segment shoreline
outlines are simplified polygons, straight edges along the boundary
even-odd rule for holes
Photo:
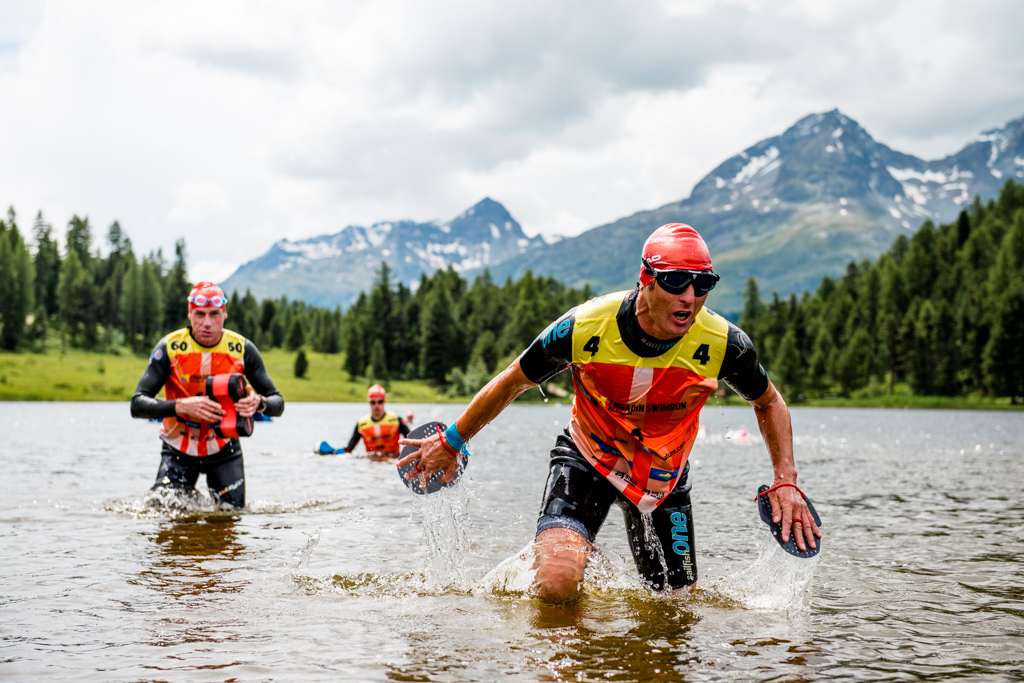
[[[148,356],[138,356],[126,349],[110,352],[49,349],[45,352],[0,352],[0,402],[72,402],[129,401],[148,360]],[[307,351],[309,366],[306,378],[294,378],[293,366],[296,353],[274,348],[262,354],[269,373],[288,402],[365,402],[365,393],[369,384],[366,380],[350,381],[341,368],[344,356],[340,354],[324,354]],[[810,398],[800,401],[786,401],[791,408],[802,407],[970,410],[1024,411],[1024,404],[1011,405],[1008,398],[919,396],[901,391],[893,394],[845,398]],[[471,396],[453,397],[421,381],[394,380],[387,385],[389,402],[467,404]],[[724,398],[712,397],[707,405],[733,406],[749,405],[734,394]],[[544,398],[539,391],[527,391],[516,403],[544,403]],[[556,403],[570,403],[572,396],[558,397],[549,394],[549,400]]]

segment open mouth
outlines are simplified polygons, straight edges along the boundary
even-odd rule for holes
[[[688,321],[692,314],[688,311],[678,311],[673,313],[673,317],[676,321],[680,323],[684,323]]]

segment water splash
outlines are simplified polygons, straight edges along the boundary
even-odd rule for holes
[[[197,490],[186,490],[167,488],[158,488],[149,491],[141,498],[129,500],[112,500],[101,507],[106,511],[129,515],[137,519],[183,519],[196,517],[238,514],[239,510],[225,504],[219,504]]]
[[[423,540],[427,548],[428,562],[426,569],[426,580],[435,587],[464,587],[468,585],[465,567],[465,561],[470,548],[470,541],[466,526],[468,515],[468,503],[472,495],[462,478],[452,486],[428,495],[417,496],[414,505],[414,514],[418,514],[423,520]]]
[[[318,509],[327,510],[344,507],[344,503],[337,501],[313,500],[284,503],[259,500],[250,502],[243,508],[236,508],[226,503],[216,503],[203,489],[184,490],[163,487],[149,491],[139,499],[121,500],[117,499],[101,504],[103,511],[125,514],[137,519],[187,519],[201,517],[231,516],[241,514],[273,514],[295,512],[307,509]]]
[[[810,606],[810,585],[821,554],[811,558],[799,558],[786,553],[778,544],[765,527],[758,530],[757,539],[758,556],[751,566],[724,578],[717,588],[719,592],[750,609],[778,611],[783,610],[808,610]]]
[[[473,589],[474,594],[486,593],[497,594],[506,594],[528,596],[533,583],[537,570],[534,566],[535,553],[534,548],[534,541],[531,540],[524,548],[514,555],[504,560],[482,578]]]
[[[591,594],[607,592],[636,591],[653,595],[641,582],[636,573],[632,558],[626,558],[611,550],[603,551],[595,547],[591,552],[584,578],[584,594]],[[475,595],[486,594],[507,595],[530,598],[536,575],[535,558],[535,542],[532,540],[517,553],[504,560],[481,579],[472,590]]]

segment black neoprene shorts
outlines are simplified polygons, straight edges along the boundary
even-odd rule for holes
[[[207,487],[211,497],[215,502],[224,503],[240,508],[245,506],[245,489],[243,459],[241,450],[237,445],[237,441],[231,441],[222,452],[210,458],[200,458],[183,454],[164,442],[161,446],[161,462],[153,489],[168,488],[191,490],[195,487],[199,474],[205,474]]]
[[[537,526],[537,533],[552,528],[565,528],[576,531],[592,544],[606,517],[613,502],[623,510],[630,548],[639,573],[647,585],[654,590],[675,589],[694,584],[697,580],[696,556],[687,463],[674,489],[650,516],[644,515],[585,459],[567,433],[558,436],[550,457],[550,469]]]

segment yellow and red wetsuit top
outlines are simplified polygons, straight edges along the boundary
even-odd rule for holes
[[[704,307],[697,315],[689,332],[681,338],[665,341],[652,338],[641,328],[635,314],[636,290],[601,296],[577,307],[549,326],[519,358],[526,378],[540,383],[570,366],[575,390],[569,434],[585,458],[643,513],[653,511],[676,485],[697,436],[701,409],[722,378],[750,401],[767,391],[768,379],[747,336],[736,326]]]
[[[207,376],[237,373],[243,374],[256,391],[268,400],[263,414],[274,416],[283,413],[284,401],[267,373],[258,350],[251,342],[235,332],[225,329],[219,342],[211,347],[203,347],[191,334],[190,328],[184,328],[169,334],[158,342],[151,355],[149,364],[141,379],[132,402],[132,417],[162,418],[161,439],[176,450],[184,454],[203,458],[219,454],[233,440],[219,438],[208,423],[188,422],[176,415],[174,405],[176,399],[205,395]],[[160,401],[155,398],[162,386],[166,400]]]
[[[367,452],[399,453],[400,447],[398,442],[400,437],[408,434],[410,430],[407,424],[399,417],[387,410],[380,420],[374,420],[371,414],[367,414],[358,421],[346,450],[351,452],[361,438],[362,439]]]

